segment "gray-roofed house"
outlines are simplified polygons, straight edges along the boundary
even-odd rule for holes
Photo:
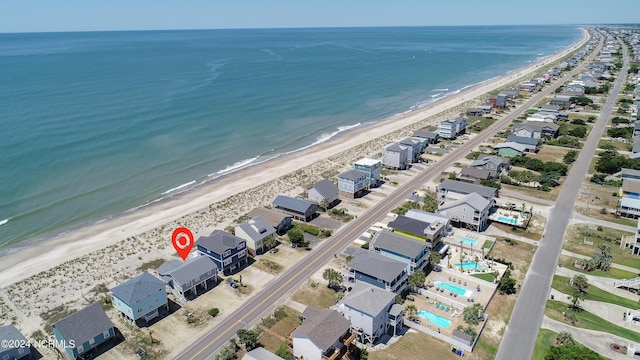
[[[372,251],[359,252],[347,265],[347,271],[355,283],[363,282],[400,295],[406,287],[406,283],[408,275],[406,268],[406,263],[381,255]]]
[[[389,144],[383,148],[383,165],[387,168],[402,170],[406,169],[408,159],[408,147],[400,145],[396,143],[391,143],[393,144]]]
[[[440,213],[449,217],[454,225],[457,223],[458,227],[463,227],[470,230],[481,231],[486,227],[489,213],[493,205],[494,200],[489,200],[475,193],[470,193],[459,199],[441,204],[439,208]]]
[[[553,113],[557,113],[561,111],[559,110],[562,110],[562,107],[555,105],[547,104],[540,107],[540,111]]]
[[[640,170],[630,169],[626,168],[622,168],[621,171],[621,178],[624,179],[629,179],[640,180]]]
[[[360,342],[373,344],[392,328],[395,335],[397,330],[401,329],[403,324],[402,313],[402,306],[395,303],[395,293],[389,292],[363,283],[359,283],[354,285],[348,295],[341,300],[334,308],[351,322],[351,327]]]
[[[360,171],[366,173],[366,182],[367,188],[377,187],[381,177],[381,171],[382,163],[380,159],[362,158],[354,163],[354,170]]]
[[[22,359],[31,356],[31,348],[28,341],[14,325],[10,324],[5,326],[0,327],[0,359],[4,360],[7,359]],[[24,344],[27,346],[20,346]]]
[[[189,257],[186,261],[174,260],[170,260],[161,265],[158,269],[158,274],[167,284],[176,298],[182,303],[187,301],[186,295],[190,290],[196,297],[198,294],[197,289],[199,285],[206,291],[209,287],[209,283],[216,285],[218,280],[217,273],[217,268],[213,260],[207,256],[197,256],[195,257]]]
[[[292,228],[293,224],[293,217],[285,214],[279,211],[273,209],[263,208],[253,208],[247,215],[248,217],[253,218],[259,216],[265,218],[268,223],[275,228],[277,234],[281,235],[285,234],[288,230]]]
[[[338,187],[340,196],[346,198],[353,199],[362,195],[362,193],[366,187],[367,183],[367,174],[363,172],[356,170],[351,169],[338,175]]]
[[[315,203],[322,204],[326,202],[327,209],[333,207],[339,200],[339,190],[337,186],[331,181],[327,179],[323,179],[311,186],[307,191],[307,198]]]
[[[402,139],[397,142],[401,145],[407,146],[408,150],[408,155],[407,157],[409,161],[414,163],[418,161],[417,160],[419,156],[422,149],[421,148],[421,144],[419,140],[411,138],[412,137],[408,137]]]
[[[113,304],[123,317],[137,327],[140,319],[146,323],[155,318],[160,316],[159,309],[164,308],[168,309],[168,303],[166,289],[166,283],[147,272],[146,271],[134,278],[124,282],[116,286],[110,290]]]
[[[438,142],[439,141],[439,137],[438,133],[421,130],[417,130],[413,132],[413,137],[426,139],[428,144],[434,144]]]
[[[504,169],[508,169],[510,163],[510,159],[505,165],[504,159],[494,155],[488,155],[474,161],[470,166],[471,167],[490,171],[490,177],[495,178],[499,177]]]
[[[410,273],[417,269],[422,269],[428,264],[430,250],[427,242],[414,239],[385,230],[383,230],[376,233],[370,243],[369,249],[387,257],[403,262],[407,264],[407,272]]]
[[[530,152],[537,152],[539,149],[540,139],[536,138],[532,138],[524,137],[514,135],[510,135],[506,138],[507,142],[514,142],[526,146],[525,151]]]
[[[497,108],[506,108],[507,106],[507,95],[503,93],[499,93],[496,98],[496,102],[495,105]]]
[[[522,144],[514,142],[507,142],[494,145],[494,149],[500,156],[505,157],[511,158],[519,156],[523,156],[528,149],[527,145]]]
[[[247,263],[247,257],[246,240],[224,231],[216,229],[208,236],[202,236],[196,240],[196,249],[202,254],[208,256],[212,259],[219,270],[224,274],[228,274],[240,269]]]
[[[640,121],[636,121],[634,123],[633,134],[632,132],[633,137],[640,136]]]
[[[438,199],[438,203],[441,204],[446,201],[450,201],[457,200],[470,193],[476,193],[488,200],[493,201],[497,193],[498,189],[490,187],[447,179],[444,179],[437,188]]]
[[[241,360],[282,360],[282,358],[274,354],[267,350],[263,347],[258,347],[248,352],[243,356]]]
[[[558,125],[554,123],[538,122],[526,122],[521,124],[515,125],[513,129],[513,134],[517,136],[526,137],[531,137],[540,139],[543,136],[556,137],[559,129]]]
[[[264,253],[267,249],[265,243],[270,238],[275,238],[276,230],[266,219],[261,216],[257,216],[240,224],[235,227],[235,234],[236,236],[245,240],[249,254],[253,256]]]
[[[114,338],[115,334],[114,325],[98,302],[93,304],[58,321],[52,324],[54,335],[60,347],[60,351],[64,351],[73,359],[83,357],[95,349],[102,344]]]
[[[458,176],[458,180],[465,181],[473,183],[479,183],[482,181],[492,179],[492,173],[490,170],[472,167],[463,167],[460,172]]]
[[[402,215],[398,215],[394,220],[388,223],[387,227],[397,234],[421,241],[427,242],[427,246],[431,249],[437,246],[445,232],[446,231],[444,222],[437,222],[429,223]]]
[[[283,195],[279,195],[273,200],[272,204],[273,208],[292,216],[295,219],[306,222],[312,219],[318,209],[318,204],[304,200]]]
[[[449,139],[455,139],[459,134],[464,134],[466,130],[467,120],[465,117],[459,117],[454,119],[448,119],[441,122],[439,126],[439,134],[442,138]]]
[[[355,335],[351,334],[349,321],[336,310],[329,310],[312,307],[307,307],[302,315],[303,319],[303,323],[291,333],[293,349],[293,355],[298,359],[313,360],[336,359],[348,358],[353,346],[352,344],[355,339]]]
[[[451,230],[450,219],[447,217],[442,215],[415,209],[409,209],[404,216],[425,222],[432,224],[435,223],[439,223],[443,224],[446,234]]]

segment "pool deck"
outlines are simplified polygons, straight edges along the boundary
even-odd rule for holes
[[[492,297],[497,287],[497,285],[472,276],[466,273],[455,272],[450,269],[444,269],[440,272],[431,272],[426,279],[427,289],[424,290],[425,295],[455,307],[463,308],[472,304],[475,302],[480,303],[486,306]],[[436,288],[435,281],[447,282],[453,284],[470,292],[470,296],[468,297],[445,290],[441,291]]]
[[[525,218],[522,216],[520,211],[499,209],[498,210],[489,215],[488,218],[489,220],[500,223],[514,226],[522,228],[525,228]],[[515,223],[511,221],[506,221],[500,218],[507,218],[515,220]]]

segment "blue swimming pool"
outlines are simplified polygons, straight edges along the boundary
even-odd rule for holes
[[[434,283],[436,287],[440,287],[448,291],[456,293],[460,295],[466,296],[470,295],[471,291],[447,282],[437,281],[434,282]]]
[[[461,240],[462,242],[467,244],[474,245],[476,244],[476,240],[465,237],[464,236]]]
[[[458,263],[455,264],[456,268],[459,269],[462,267],[462,269],[466,270],[479,271],[484,269],[484,265],[483,265],[479,263],[478,262],[477,267],[475,262],[463,262],[462,264]]]
[[[428,311],[423,310],[419,310],[418,314],[421,318],[426,319],[432,323],[438,326],[443,328],[447,328],[451,325],[451,321],[448,319],[434,314]]]
[[[500,216],[499,218],[498,216],[498,220],[502,222],[508,223],[514,225],[518,224],[517,223],[517,220],[512,218]]]

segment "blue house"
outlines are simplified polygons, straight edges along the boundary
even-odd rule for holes
[[[8,325],[0,327],[0,340],[2,341],[0,344],[0,359],[20,359],[25,358],[31,355],[31,349],[27,340],[14,325]],[[27,346],[19,346],[23,344],[27,344]],[[9,342],[5,344],[5,340]]]
[[[217,284],[217,267],[211,258],[206,256],[189,257],[186,261],[176,260],[170,260],[161,265],[158,269],[158,274],[167,284],[176,298],[181,302],[187,302],[187,293],[191,292],[194,296],[198,296],[198,286],[207,291],[210,284],[214,285]]]
[[[212,259],[219,270],[226,274],[230,273],[241,268],[247,261],[247,255],[246,240],[221,230],[214,230],[212,235],[200,237],[196,242],[197,249],[202,255],[206,255]]]
[[[54,335],[61,349],[65,351],[74,359],[84,356],[102,344],[114,338],[115,334],[114,326],[98,302],[93,304],[52,324]]]
[[[349,170],[345,172],[338,175],[338,187],[340,196],[352,199],[358,197],[367,185],[367,174],[361,171],[355,170]]]
[[[168,303],[166,289],[166,283],[147,272],[143,272],[142,274],[111,289],[111,294],[114,307],[119,310],[122,316],[137,327],[140,319],[146,323],[159,316],[159,309],[164,307],[168,310]]]
[[[417,269],[423,269],[428,262],[430,250],[426,242],[414,239],[388,231],[383,230],[376,233],[369,246],[369,249],[379,254],[405,263],[407,272],[410,273]]]

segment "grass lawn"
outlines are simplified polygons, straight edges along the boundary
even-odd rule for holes
[[[633,267],[637,266],[639,262],[638,256],[631,254],[630,250],[620,249],[620,240],[622,235],[634,235],[631,233],[605,227],[602,227],[602,231],[588,229],[588,225],[584,224],[576,224],[569,226],[563,248],[572,252],[588,256],[592,256],[599,252],[598,246],[602,244],[610,245],[611,249],[612,261],[618,264]],[[593,242],[593,246],[582,243],[585,239],[589,242]]]
[[[528,156],[539,159],[545,162],[549,161],[556,162],[562,162],[563,158],[567,152],[571,150],[568,148],[552,146],[544,146],[538,153],[530,154],[526,155]]]
[[[480,132],[484,130],[496,121],[496,119],[491,119],[483,117],[476,117],[474,116],[470,126],[466,127],[472,132]]]
[[[591,284],[585,298],[587,300],[605,302],[633,309],[638,308],[638,302],[633,300],[621,297],[603,290]],[[570,294],[573,288],[568,285],[569,278],[563,276],[555,275],[551,287],[565,294]]]
[[[637,343],[640,342],[640,333],[635,332],[630,329],[613,324],[593,314],[583,310],[576,311],[568,310],[567,304],[553,300],[548,300],[545,309],[545,315],[546,315],[553,319],[576,327],[606,332],[633,341]],[[571,314],[576,316],[576,320],[575,324],[570,324],[572,323],[564,318],[563,312],[566,314]]]
[[[519,193],[537,198],[554,201],[556,200],[562,186],[558,186],[551,189],[551,191],[547,192],[530,188],[524,187],[512,186],[514,185],[501,184],[502,188],[508,189]],[[560,180],[562,181],[565,179],[563,178]]]
[[[615,214],[607,213],[609,214],[601,214],[601,208],[591,208],[587,209],[586,207],[576,206],[574,209],[579,213],[585,216],[618,224],[622,225],[629,226],[636,228],[637,226],[637,220],[630,219],[621,217],[621,218],[616,217]]]
[[[610,271],[606,272],[606,271],[597,270],[590,272],[575,268],[571,265],[576,261],[580,261],[578,258],[561,255],[559,261],[562,265],[574,271],[594,276],[611,278],[616,279],[630,279],[638,277],[638,274],[631,272],[615,268],[612,267]]]
[[[555,339],[559,334],[551,330],[545,329],[540,329],[537,336],[532,358],[531,360],[543,360],[547,353],[549,348],[555,344]]]
[[[471,276],[484,280],[488,282],[493,282],[495,278],[494,274],[492,273],[484,273],[480,274],[475,274],[471,275]]]
[[[309,306],[314,306],[320,308],[327,309],[331,306],[335,305],[334,294],[335,296],[335,291],[327,287],[327,283],[321,283],[311,280],[303,286],[291,296],[293,300]]]
[[[610,144],[614,146],[618,151],[630,151],[631,145],[631,144],[626,143],[618,141],[616,141],[601,139],[598,144],[598,148],[602,149],[602,147],[608,144]]]
[[[282,309],[285,316],[278,320],[276,318],[269,316],[263,320],[262,325],[270,331],[266,331],[262,330],[259,340],[264,347],[274,353],[283,342],[283,338],[286,338],[288,334],[301,324],[300,317],[301,314],[297,311],[286,306],[282,306],[278,309]]]
[[[488,249],[492,247],[493,241],[491,240],[485,240],[485,242],[483,244],[482,248]]]
[[[424,354],[426,348],[428,349],[429,357],[435,359],[451,359],[456,356],[450,352],[451,345],[420,332],[412,331],[403,336],[397,341],[384,350],[376,351],[370,351],[367,359],[374,360],[396,360],[415,359],[418,354]]]

